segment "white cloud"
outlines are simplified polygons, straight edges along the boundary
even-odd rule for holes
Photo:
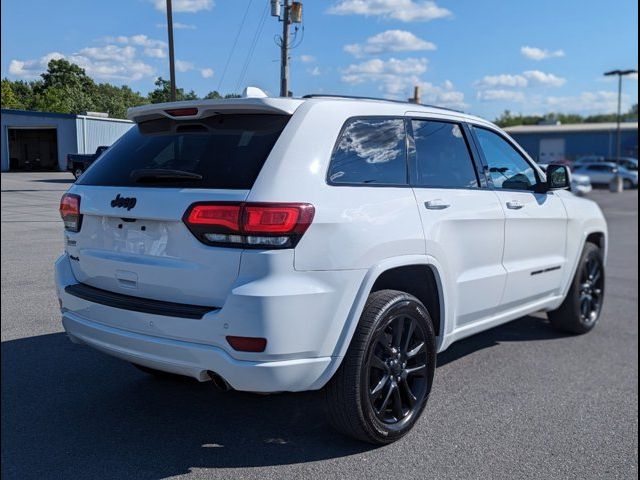
[[[9,73],[14,76],[26,78],[34,78],[46,70],[49,60],[63,58],[82,67],[87,74],[99,80],[122,80],[126,81],[137,80],[155,75],[155,68],[139,58],[136,46],[151,45],[162,45],[164,42],[148,39],[145,35],[130,37],[112,37],[101,40],[107,44],[96,46],[86,47],[70,54],[63,54],[59,52],[51,52],[38,59],[21,60],[16,58],[10,62]]]
[[[306,70],[309,75],[314,76],[319,76],[323,73],[322,72],[318,66],[316,66],[312,68],[309,68]]]
[[[523,46],[520,50],[522,55],[530,59],[534,60],[539,61],[550,58],[559,58],[565,56],[565,52],[562,50],[549,51],[549,50],[537,48],[538,47]]]
[[[172,5],[172,12],[178,12],[195,13],[204,10],[210,10],[213,8],[214,4],[213,0],[173,0]],[[153,0],[154,5],[157,10],[162,12],[166,12],[166,0]]]
[[[9,74],[17,77],[28,78],[33,78],[39,76],[47,67],[49,60],[66,58],[65,56],[58,52],[51,52],[38,59],[26,60],[20,60],[14,59],[9,62]]]
[[[464,103],[464,93],[456,91],[452,82],[447,80],[441,85],[435,85],[429,82],[424,82],[421,77],[427,70],[427,60],[423,58],[409,58],[400,60],[393,58],[385,61],[377,58],[351,65],[341,70],[343,82],[352,85],[367,83],[376,84],[386,97],[404,99],[412,95],[414,86],[420,86],[422,102],[457,108],[466,108],[468,104]]]
[[[99,47],[87,47],[80,50],[77,54],[94,60],[103,61],[110,61],[121,62],[130,60],[134,58],[136,54],[136,49],[131,46],[126,46],[122,47],[115,45],[107,45]]]
[[[214,70],[210,68],[204,68],[200,70],[201,76],[204,78],[209,78],[213,77],[214,73]]]
[[[428,21],[440,18],[450,17],[453,14],[445,8],[439,7],[434,1],[426,0],[338,0],[335,4],[328,9],[327,13],[338,15],[350,15],[379,16],[383,18],[399,20],[404,22],[421,21]]]
[[[445,80],[441,86],[435,85],[429,82],[422,82],[418,84],[421,89],[421,103],[430,104],[447,107],[461,109],[467,108],[468,106],[464,99],[464,92],[456,91],[453,83],[449,80]]]
[[[483,101],[520,102],[524,102],[525,96],[523,92],[510,90],[500,89],[489,89],[477,92],[477,99]]]
[[[518,74],[508,74],[492,75],[486,76],[474,83],[474,87],[482,89],[494,89],[497,87],[504,87],[515,88],[533,86],[543,86],[560,87],[566,83],[566,79],[557,76],[553,74],[547,73],[537,70],[531,70]]]
[[[499,75],[491,75],[483,77],[482,79],[473,84],[478,88],[510,87],[526,87],[528,84],[528,80],[522,75],[501,74]]]
[[[435,44],[421,39],[412,33],[404,30],[388,30],[368,38],[364,44],[351,44],[343,46],[345,51],[357,57],[361,57],[364,54],[378,54],[390,52],[422,51],[429,50],[436,50]]]
[[[557,76],[553,74],[547,73],[542,72],[538,70],[532,70],[523,72],[523,76],[528,79],[531,85],[543,85],[547,86],[560,87],[566,83],[566,79]]]
[[[178,72],[186,72],[194,69],[195,67],[193,63],[191,62],[181,60],[177,59],[175,62],[175,67]]]
[[[357,64],[353,64],[344,69],[342,73],[347,76],[365,77],[371,75],[396,74],[421,74],[427,71],[427,60],[424,58],[409,58],[402,60],[391,58],[386,61],[376,58]],[[361,83],[358,81],[347,81],[347,83]]]
[[[594,92],[583,92],[578,95],[572,96],[566,96],[548,97],[543,100],[543,105],[550,111],[555,111],[571,113],[580,113],[615,112],[617,108],[617,92],[611,91],[598,91]],[[622,110],[625,111],[629,109],[631,105],[631,97],[623,93],[622,100]]]
[[[166,50],[162,48],[145,48],[144,50],[144,54],[149,57],[156,58],[164,58],[168,55],[167,54]]]
[[[378,84],[380,89],[384,91],[387,95],[397,96],[404,92],[409,91],[412,87],[420,82],[419,76],[427,71],[427,60],[423,58],[408,58],[403,60],[399,60],[394,58],[384,61],[376,58],[357,64],[353,64],[342,70],[342,81],[349,84],[354,85],[369,82]]]
[[[174,30],[184,29],[193,30],[197,29],[196,25],[183,23],[181,22],[173,22],[173,26]],[[155,25],[158,28],[167,29],[167,24],[165,23],[159,23]]]
[[[299,60],[304,63],[311,63],[316,61],[316,57],[311,55],[305,54],[299,56]]]
[[[95,57],[88,56],[81,54],[73,54],[66,57],[69,61],[78,65],[84,69],[87,74],[97,79],[137,80],[154,75],[156,70],[150,65],[141,60],[134,57],[118,59],[102,59]]]
[[[147,35],[141,34],[126,37],[128,36],[105,37],[103,40],[107,42],[143,47],[143,52],[145,56],[153,58],[165,58],[167,55],[167,43],[162,40],[149,38]]]

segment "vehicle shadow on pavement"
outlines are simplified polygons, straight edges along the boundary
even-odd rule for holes
[[[353,455],[376,447],[350,440],[332,431],[325,420],[321,392],[264,396],[237,392],[218,392],[210,385],[187,379],[155,380],[125,363],[84,347],[70,343],[62,333],[2,342],[2,478],[118,478],[157,479],[189,472],[190,468],[237,468],[300,463]],[[441,365],[501,342],[550,339],[557,335],[547,325],[534,317],[525,317],[510,324],[496,328],[455,344],[437,358]]]
[[[505,342],[517,342],[541,340],[549,340],[557,338],[563,338],[569,335],[553,329],[546,318],[545,314],[535,314],[535,316],[526,316],[514,321],[480,333],[454,343],[446,350],[438,355],[437,360],[437,367],[443,366],[477,351],[492,347]]]

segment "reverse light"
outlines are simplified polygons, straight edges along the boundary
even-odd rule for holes
[[[193,204],[184,215],[184,221],[191,232],[204,244],[246,248],[293,248],[297,243],[312,222],[315,211],[312,205],[304,203],[235,203],[210,202]]]
[[[82,215],[80,213],[80,195],[65,193],[62,197],[60,203],[59,211],[65,227],[66,231],[76,232],[80,231],[82,219]]]

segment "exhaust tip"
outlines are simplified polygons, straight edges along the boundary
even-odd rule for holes
[[[222,391],[228,391],[233,390],[231,386],[223,377],[218,374],[214,372],[208,371],[209,375],[211,379],[211,382],[216,389]]]

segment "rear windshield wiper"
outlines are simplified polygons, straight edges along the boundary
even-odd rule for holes
[[[130,177],[134,182],[160,182],[165,181],[196,180],[202,180],[203,176],[197,173],[179,170],[167,169],[138,169],[131,172]]]

